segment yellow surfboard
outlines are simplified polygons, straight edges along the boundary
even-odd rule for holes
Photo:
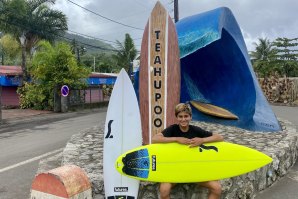
[[[236,176],[255,170],[272,162],[272,158],[256,150],[243,146],[226,142],[217,142],[202,145],[199,147],[190,148],[189,146],[175,143],[159,144],[153,144],[140,147],[137,148],[119,156],[116,161],[115,166],[118,172],[129,177],[145,181],[158,182],[188,183],[189,182],[200,182],[228,178]]]

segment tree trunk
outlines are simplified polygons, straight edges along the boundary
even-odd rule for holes
[[[26,65],[26,50],[24,45],[22,45],[22,62],[21,66],[23,74],[23,78],[21,80],[21,86],[22,86],[25,84],[23,83],[28,81],[28,75]]]
[[[2,65],[4,65],[4,53],[2,51]]]

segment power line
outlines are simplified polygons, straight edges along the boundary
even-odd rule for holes
[[[96,15],[105,19],[121,25],[135,29],[140,30],[145,30],[137,27],[136,27],[128,25],[122,23],[109,18],[99,14],[80,5],[70,0],[66,0],[73,4],[87,11]]]
[[[104,39],[102,39],[91,36],[81,33],[80,33],[70,30],[67,31],[69,32],[80,35],[94,39],[102,41],[109,42],[116,44],[118,43],[116,42]]]
[[[117,52],[117,50],[107,48],[99,47],[101,46],[96,46],[89,44],[76,40],[76,42],[77,42],[89,47],[99,49],[108,51],[112,51]],[[56,35],[60,37],[61,37],[70,41],[73,41],[73,39],[69,38],[66,37],[61,35]]]
[[[117,52],[117,50],[107,48],[99,47],[101,46],[96,46],[89,44],[79,41],[76,41],[86,46],[93,48],[109,51]],[[0,20],[1,21],[14,26],[19,27],[28,28],[24,26],[24,24],[17,23],[15,22],[10,22],[12,21],[9,22],[5,20],[1,19]],[[49,34],[57,36],[61,38],[63,38],[70,41],[73,41],[73,39],[66,37],[62,35],[53,33],[48,31],[44,31],[47,32]],[[40,33],[41,32],[37,30],[27,29],[28,30],[29,30]]]
[[[77,32],[70,30],[66,30],[69,32],[71,32],[75,34],[91,38],[97,40],[104,41],[105,42],[109,42],[115,44],[117,44],[117,42],[113,41],[100,38],[98,38],[85,34]],[[135,39],[132,40],[138,40],[139,38]],[[22,27],[24,27],[23,25]]]
[[[26,29],[27,30],[39,33],[41,33],[41,32],[37,30],[30,27],[29,26],[29,30],[28,27],[27,27],[23,24],[19,23],[15,21],[14,22],[5,20],[0,18],[0,22],[1,21],[5,23],[9,24],[16,27],[22,27]],[[82,42],[83,41],[76,41],[84,45],[94,48],[108,51],[112,51],[117,52],[117,50],[107,48],[99,47],[101,46],[96,46]],[[67,37],[59,34],[55,34],[55,33],[44,30],[47,33],[51,35],[54,35],[67,40],[72,41],[73,39]],[[75,31],[68,30],[68,31],[73,32]],[[114,41],[110,41],[108,42],[112,42]],[[79,34],[81,33],[76,33]],[[87,36],[90,37],[92,36]],[[96,39],[98,39],[97,37]],[[115,41],[114,43],[116,43]]]
[[[117,44],[117,42],[108,40],[95,37],[85,34],[70,30],[67,31],[78,35],[80,35],[85,37],[89,37],[89,38],[101,41],[108,42],[115,44]],[[142,39],[143,38],[134,38],[131,40],[135,40],[134,41]]]
[[[87,37],[98,40],[102,41],[109,42],[116,44],[118,43],[116,42],[104,39],[98,38],[88,35],[81,33],[76,32],[71,30],[66,30],[69,32],[70,32]],[[107,48],[99,47],[101,46],[96,46],[82,42],[83,41],[77,41],[80,43],[87,46],[92,47],[90,48],[95,48],[103,50],[112,51],[118,51],[116,50]],[[63,38],[67,40],[72,41],[73,39],[60,35],[52,33],[53,32],[45,31],[49,34],[55,35],[61,38]],[[2,19],[0,19],[0,20],[15,26],[20,26],[26,28],[24,25],[25,24],[14,24],[11,22],[5,21]],[[70,0],[67,0],[70,2],[78,6],[95,14],[100,15],[96,13],[83,7],[75,3]],[[31,27],[31,31],[39,32],[41,31],[33,30]],[[137,39],[132,39],[134,40],[138,40],[143,38],[135,38]],[[135,29],[142,30],[144,29],[137,28]],[[107,17],[101,16],[102,17],[106,18]],[[123,25],[125,25],[124,23]],[[135,28],[134,26],[133,28]]]

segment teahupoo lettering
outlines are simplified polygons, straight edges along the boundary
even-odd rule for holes
[[[152,93],[153,99],[152,105],[153,103],[152,109],[153,114],[154,112],[153,121],[153,129],[157,129],[162,127],[163,125],[163,107],[162,102],[164,85],[163,74],[164,76],[163,62],[161,50],[163,48],[161,40],[161,30],[155,30],[153,35],[154,43],[154,53],[152,59],[153,57],[153,73],[151,81],[152,81],[153,86]]]

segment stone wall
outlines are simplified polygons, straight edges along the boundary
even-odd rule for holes
[[[214,124],[200,123],[199,122],[193,123],[211,131],[215,131],[223,135],[226,141],[243,145],[253,148],[265,153],[274,159],[272,163],[260,169],[237,177],[221,180],[223,191],[222,198],[231,199],[245,199],[254,198],[259,191],[263,190],[272,185],[275,181],[284,176],[297,159],[298,145],[298,136],[295,127],[289,122],[285,121],[281,121],[282,131],[274,133],[254,132],[250,132],[242,129]],[[92,183],[94,198],[99,199],[104,199],[103,170],[102,156],[103,144],[103,129],[104,125],[103,123],[98,126],[93,127],[75,135],[71,138],[63,152],[62,156],[58,155],[61,159],[61,165],[70,164],[74,164],[84,169],[87,173]],[[203,188],[198,187],[194,184],[178,184],[173,190],[171,194],[173,199],[184,199],[207,198],[207,190]],[[158,184],[147,182],[141,182],[139,193],[139,198],[146,199],[158,199]],[[47,165],[44,160],[40,165],[46,169],[50,169]],[[41,168],[39,171],[43,171]],[[52,160],[47,161],[51,162]]]

